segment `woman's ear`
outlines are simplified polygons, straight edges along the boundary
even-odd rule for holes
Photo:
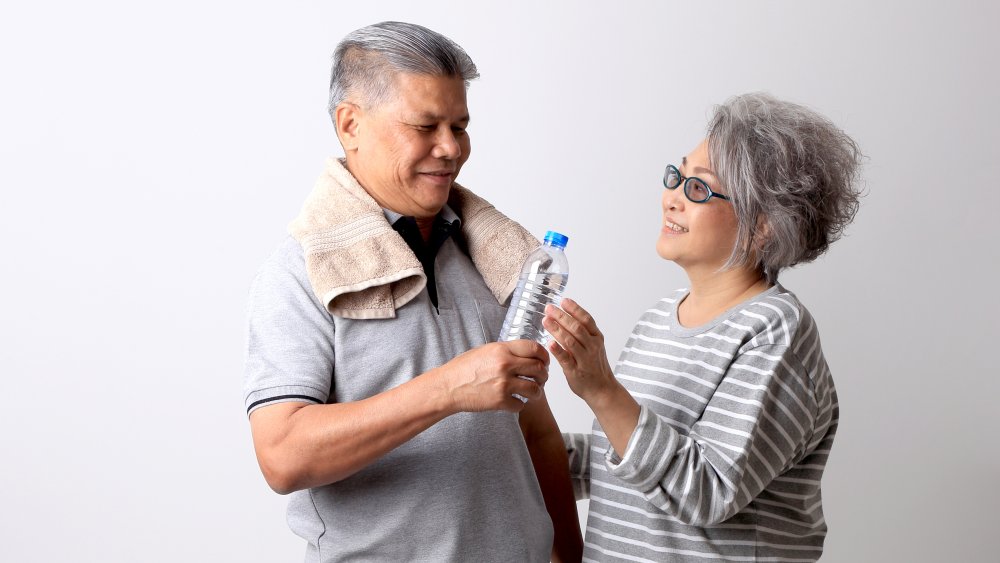
[[[759,253],[763,250],[764,246],[769,240],[772,232],[770,224],[766,218],[761,215],[757,219],[752,240],[751,250],[755,253]]]
[[[759,215],[749,241],[747,250],[749,256],[753,263],[760,263],[762,255],[772,235],[773,231],[768,221],[763,215]]]

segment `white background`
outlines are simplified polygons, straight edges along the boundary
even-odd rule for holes
[[[761,90],[817,108],[855,136],[869,158],[865,171],[868,194],[849,234],[818,262],[790,271],[781,279],[817,317],[842,404],[840,432],[824,482],[824,506],[830,528],[824,561],[995,561],[1000,464],[997,435],[997,224],[999,164],[998,9],[978,1],[927,8],[918,3],[801,2],[524,2],[485,7],[469,2],[194,2],[148,3],[98,1],[19,3],[0,16],[0,305],[0,366],[5,402],[0,411],[0,561],[300,561],[304,546],[284,525],[285,499],[269,491],[256,468],[242,398],[245,301],[254,271],[279,242],[329,155],[341,154],[325,111],[329,58],[337,41],[354,28],[390,18],[421,23],[464,45],[483,73],[469,92],[473,154],[460,180],[540,235],[552,227],[570,236],[571,294],[596,314],[614,359],[640,312],[670,290],[686,284],[682,271],[655,255],[662,168],[698,144],[712,106],[733,94]],[[563,430],[588,430],[591,417],[554,371],[548,394]]]

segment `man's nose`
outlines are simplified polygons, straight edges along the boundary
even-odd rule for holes
[[[450,129],[443,128],[436,135],[434,148],[432,152],[432,157],[450,160],[456,160],[461,156],[462,152],[461,146],[456,136],[455,132]]]

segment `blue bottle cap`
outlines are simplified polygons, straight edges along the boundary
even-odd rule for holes
[[[545,243],[559,248],[564,249],[568,241],[568,237],[562,234],[551,230],[546,232],[544,239]]]

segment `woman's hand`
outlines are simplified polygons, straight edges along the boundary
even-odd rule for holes
[[[555,340],[549,344],[549,349],[561,366],[572,391],[587,402],[612,389],[618,385],[608,361],[604,344],[604,338],[592,316],[578,304],[567,297],[561,301],[562,309],[549,304],[546,308],[543,326]]]
[[[555,338],[548,348],[561,366],[571,390],[585,401],[594,413],[613,448],[620,456],[624,455],[628,442],[638,423],[641,407],[615,377],[607,359],[603,336],[591,315],[571,299],[562,299],[562,309],[547,305],[543,326]]]

